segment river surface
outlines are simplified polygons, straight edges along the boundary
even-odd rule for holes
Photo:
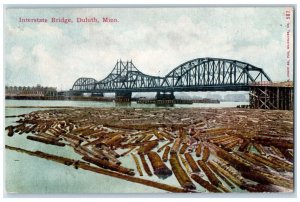
[[[166,193],[166,191],[119,179],[79,169],[77,170],[72,167],[65,166],[65,165],[6,149],[5,152],[5,188],[7,193],[27,193],[32,194],[37,193],[41,194],[48,193],[54,193],[58,194],[63,193],[67,194],[78,193],[84,194],[95,193]],[[149,108],[156,107],[155,104],[138,104],[134,102],[122,105],[111,102],[79,101],[51,101],[29,100],[6,100],[5,106],[63,106],[86,107],[121,107],[144,108]],[[5,144],[11,146],[18,147],[33,151],[37,150],[60,156],[68,157],[74,159],[80,159],[80,156],[74,152],[72,148],[66,146],[60,147],[27,140],[25,135],[20,135],[16,134],[12,137],[8,137],[5,131]],[[191,108],[195,107],[199,108],[204,107],[214,108],[235,107],[238,105],[247,105],[247,102],[222,102],[219,104],[206,103],[208,104],[196,103],[190,105],[186,104],[175,104],[174,108]],[[5,116],[25,114],[38,110],[44,110],[48,108],[5,108]],[[162,180],[153,175],[152,177],[144,176],[143,178],[180,187],[174,175],[172,177]],[[121,162],[123,166],[127,166],[135,169],[132,158],[130,157]],[[16,125],[16,121],[20,118],[5,118],[5,126],[12,125]],[[201,191],[206,192],[203,188],[197,185],[197,191]],[[237,187],[236,192],[242,192]]]

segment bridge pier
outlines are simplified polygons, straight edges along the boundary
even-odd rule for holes
[[[157,92],[156,96],[156,100],[175,100],[174,92]]]
[[[116,91],[115,96],[115,102],[131,102],[132,92],[130,91]]]
[[[250,91],[250,108],[261,109],[287,110],[293,110],[294,101],[294,89],[292,83],[286,83],[280,84],[259,85],[255,85],[251,86]]]

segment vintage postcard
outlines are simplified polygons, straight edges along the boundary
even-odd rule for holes
[[[171,7],[100,7],[21,7],[7,5],[4,9],[5,122],[5,154],[4,159],[5,181],[5,192],[9,194],[46,194],[127,193],[190,193],[194,194],[231,193],[270,192],[294,193],[294,23],[295,7],[289,6],[207,7],[203,6]]]

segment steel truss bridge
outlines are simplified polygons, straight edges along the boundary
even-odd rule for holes
[[[168,92],[193,91],[249,91],[251,84],[262,82],[271,82],[269,76],[265,73],[263,69],[247,63],[235,60],[216,58],[198,58],[186,62],[178,66],[168,73],[165,77],[153,76],[142,73],[131,61],[124,62],[120,60],[116,64],[111,73],[105,78],[99,81],[92,78],[78,78],[70,91],[72,93],[103,93],[112,92],[119,93],[146,92]]]

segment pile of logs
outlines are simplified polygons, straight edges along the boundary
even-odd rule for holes
[[[176,178],[178,184],[183,190],[192,192],[205,190],[209,192],[235,192],[241,189],[251,192],[262,192],[293,191],[293,151],[294,146],[293,131],[293,113],[288,111],[270,111],[247,109],[114,109],[78,108],[67,108],[65,109],[51,109],[33,112],[16,116],[10,116],[5,118],[17,118],[17,123],[6,127],[7,135],[13,138],[15,134],[24,135],[29,140],[62,147],[67,146],[72,147],[82,158],[84,168],[89,164],[116,174],[126,180],[138,173],[141,179],[146,175],[156,181],[162,181],[167,178]],[[132,166],[126,168],[122,163],[125,159],[132,161]],[[152,186],[150,182],[141,180],[147,185]],[[34,155],[43,158],[46,154],[40,155]],[[18,152],[23,149],[13,149]]]

